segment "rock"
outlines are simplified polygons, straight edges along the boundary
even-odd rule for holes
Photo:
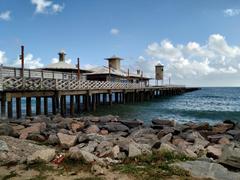
[[[161,144],[162,143],[166,143],[171,141],[173,135],[171,134],[173,133],[170,133],[166,135],[160,139]]]
[[[155,134],[156,132],[154,129],[150,128],[141,128],[143,129],[138,129],[132,132],[129,137],[134,138],[142,137],[146,135],[147,134]]]
[[[95,141],[89,141],[87,145],[88,146],[86,146],[80,149],[91,153],[93,153],[98,145],[99,144]]]
[[[223,137],[217,142],[222,145],[230,144],[230,140],[226,137]]]
[[[100,132],[101,135],[108,135],[109,134],[108,130],[102,129]]]
[[[232,128],[233,128],[233,124],[221,123],[222,124],[218,124],[214,126],[213,125],[212,131],[216,133],[224,133]]]
[[[18,138],[22,139],[26,139],[27,138],[29,133],[37,133],[39,134],[46,129],[46,123],[44,122],[40,123],[34,123],[30,125],[32,126],[23,129],[21,130],[20,131],[20,137]]]
[[[238,134],[234,136],[234,140],[236,141],[240,141],[240,134]]]
[[[235,129],[233,130],[226,131],[228,132],[226,133],[232,136],[235,136],[239,134],[240,134],[240,130]]]
[[[63,148],[69,148],[75,145],[75,144],[77,140],[77,135],[69,135],[61,133],[57,133],[57,135],[59,139],[60,143]]]
[[[96,164],[94,164],[91,168],[91,170],[92,174],[96,176],[103,175],[105,174],[104,169],[100,166]]]
[[[222,146],[216,145],[211,145],[213,146],[208,146],[207,149],[207,157],[212,157],[210,158],[218,159],[222,154]]]
[[[73,132],[77,132],[84,128],[85,124],[84,122],[76,122],[78,123],[73,123],[71,124],[71,128]]]
[[[150,154],[152,153],[151,148],[149,145],[145,144],[138,144],[134,142],[132,142],[129,144],[128,157],[133,157],[138,156],[144,154]]]
[[[113,143],[108,141],[102,141],[101,143],[97,145],[96,152],[98,155],[98,157],[105,157],[110,154],[111,154],[113,146]]]
[[[172,127],[166,127],[161,130],[160,131],[157,135],[159,139],[160,139],[167,134],[171,133],[175,135],[179,134],[179,131],[176,130]]]
[[[91,141],[95,141],[99,143],[105,140],[106,140],[107,137],[105,136],[93,133],[85,135],[87,136],[87,140]]]
[[[13,129],[13,133],[15,137],[16,136],[19,137],[20,135],[20,131],[26,127],[22,126],[24,125],[12,124],[11,125]]]
[[[143,121],[137,120],[120,120],[121,123],[125,125],[129,128],[134,128],[138,126],[142,126],[144,124]]]
[[[224,120],[223,123],[228,124],[232,124],[233,126],[234,128],[236,124],[234,121],[230,120]]]
[[[98,123],[96,122],[100,122],[100,118],[98,117],[91,117],[90,121],[93,122]]]
[[[99,121],[102,123],[113,122],[117,122],[118,121],[118,117],[111,115],[106,115],[108,116],[103,116],[99,117]]]
[[[219,159],[219,161],[220,163],[229,167],[235,168],[239,170],[240,170],[240,149],[239,147],[235,147],[235,145],[233,144],[228,144],[230,145],[225,145],[222,150],[222,155]]]
[[[183,153],[187,156],[193,158],[197,158],[197,154],[193,152],[190,148],[186,148],[182,153]]]
[[[129,146],[129,152],[128,157],[133,157],[138,156],[142,154],[141,150],[136,146],[136,143],[130,143]]]
[[[3,123],[1,124],[0,125],[0,135],[8,136],[12,136],[14,131],[12,127],[8,124],[7,123]]]
[[[55,154],[55,149],[45,148],[47,149],[39,150],[35,151],[33,154],[27,157],[27,163],[30,164],[41,161],[46,162],[50,162],[55,157],[56,153]]]
[[[186,141],[191,142],[195,142],[195,139],[199,139],[204,140],[206,139],[202,136],[201,135],[199,132],[195,131],[188,131],[186,132],[181,135]]]
[[[210,129],[209,123],[205,122],[204,123],[200,123],[198,124],[194,123],[190,125],[190,128],[192,129],[199,130],[197,131],[202,130],[209,130],[209,127]]]
[[[45,137],[37,133],[32,133],[28,134],[28,135],[27,139],[35,141],[41,142],[45,141]]]
[[[174,120],[163,120],[159,118],[155,118],[157,119],[153,119],[152,122],[154,125],[157,125],[170,126],[174,127],[176,125],[176,121]]]
[[[230,140],[234,139],[233,138],[231,135],[223,134],[215,134],[217,135],[208,136],[208,140],[212,143],[216,143],[215,144],[219,142],[219,140],[225,137],[226,138]]]
[[[78,143],[82,143],[88,141],[89,140],[88,136],[84,133],[79,133],[78,136]]]
[[[163,143],[159,146],[161,147],[157,150],[160,151],[164,151],[175,152],[176,151],[176,147],[174,145],[167,143]]]
[[[154,134],[147,134],[141,137],[133,138],[135,142],[136,142],[140,144],[147,144],[151,146],[151,147],[158,141],[160,140],[156,137],[158,136]]]
[[[119,160],[120,148],[118,145],[115,145],[112,149],[112,153],[114,158],[118,158]]]
[[[5,141],[0,140],[0,152],[3,151],[9,151],[9,150],[8,146]]]
[[[83,159],[80,149],[79,150],[78,146],[73,146],[75,147],[71,147],[66,155],[66,157],[67,157],[73,160],[82,160]]]
[[[93,154],[89,152],[82,150],[80,150],[80,152],[83,158],[84,158],[86,162],[90,163],[94,163],[95,162],[101,165],[105,166],[106,165],[103,160],[99,158]]]
[[[55,134],[50,134],[48,138],[47,143],[51,145],[56,145],[60,143],[58,136]]]
[[[0,140],[1,142],[3,141],[7,144],[8,150],[9,151],[0,151],[0,165],[2,165],[12,163],[23,163],[27,161],[30,157],[36,157],[38,154],[43,155],[38,159],[45,161],[47,161],[52,158],[50,158],[49,154],[54,154],[52,153],[48,153],[54,151],[54,149],[52,149],[46,146],[41,146],[36,144],[32,141],[21,139],[15,138],[8,136],[0,136]],[[46,157],[45,155],[46,152]]]
[[[219,164],[215,163],[210,163],[210,162],[195,160],[197,161],[189,161],[177,163],[173,164],[173,165],[190,172],[190,173],[193,177],[202,178],[209,178],[219,180],[239,180],[240,178],[240,174],[238,173],[232,172],[227,170],[226,168]]]
[[[98,133],[100,130],[98,126],[96,125],[91,125],[84,131],[88,134],[93,133]]]
[[[108,130],[110,132],[118,132],[116,131],[125,132],[129,132],[129,128],[126,126],[120,123],[110,122],[112,123],[107,123],[107,124],[103,126],[103,128]]]

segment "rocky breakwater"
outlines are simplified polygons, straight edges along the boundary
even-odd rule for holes
[[[176,163],[172,166],[177,166],[190,172],[192,176],[217,179],[240,179],[240,142],[240,124],[227,120],[222,123],[211,125],[207,123],[190,123],[180,124],[173,120],[163,120],[159,118],[153,119],[151,125],[144,125],[143,121],[139,120],[123,120],[116,116],[111,115],[98,117],[90,116],[75,118],[64,118],[59,115],[50,117],[40,116],[26,119],[20,122],[0,122],[0,165],[12,163],[34,163],[40,161],[49,162],[56,159],[60,153],[65,158],[77,160],[83,159],[87,162],[97,164],[104,167],[113,164],[122,162],[127,158],[149,154],[159,151],[169,151],[175,153],[183,154],[197,160]],[[222,169],[221,173],[217,173],[219,168]],[[211,167],[209,171],[206,171],[206,167]]]

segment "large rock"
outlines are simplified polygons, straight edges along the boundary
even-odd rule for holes
[[[93,153],[98,145],[99,144],[95,141],[89,141],[86,147],[85,145],[84,147],[80,149],[91,153]]]
[[[98,126],[96,125],[91,125],[84,131],[89,134],[90,133],[98,133],[100,130]]]
[[[5,141],[0,140],[0,152],[3,151],[4,151],[8,152],[9,150],[8,146]]]
[[[133,138],[135,142],[139,143],[140,144],[147,144],[151,146],[152,146],[158,141],[160,140],[158,139],[157,135],[153,134],[145,134],[144,136],[140,137]]]
[[[38,150],[31,155],[27,157],[27,163],[29,164],[41,161],[46,162],[50,162],[55,157],[56,153],[55,154],[55,149],[45,148],[47,149]]]
[[[59,139],[60,143],[63,148],[68,148],[74,146],[77,140],[77,135],[69,135],[61,133],[57,133],[57,135]]]
[[[219,160],[223,165],[227,165],[228,167],[231,166],[229,167],[240,169],[240,148],[235,146],[234,144],[229,144],[231,145],[225,145],[222,150],[222,155]]]
[[[93,154],[89,152],[82,150],[80,150],[80,152],[82,156],[85,160],[86,162],[90,163],[94,163],[95,162],[99,164],[104,166],[105,165],[107,164],[100,158],[99,158]]]
[[[153,119],[152,122],[154,125],[169,126],[175,127],[174,126],[176,125],[176,121],[174,120],[163,120],[159,118],[155,118],[157,119]]]
[[[84,128],[85,124],[84,122],[74,122],[71,124],[71,128],[73,132],[77,132]]]
[[[212,146],[208,146],[207,149],[207,157],[212,157],[210,158],[219,159],[217,158],[221,157],[222,153],[222,146],[220,145],[210,145]]]
[[[12,163],[23,163],[27,161],[29,162],[41,160],[39,161],[50,161],[52,157],[54,157],[55,153],[54,155],[55,150],[46,146],[41,146],[36,144],[32,141],[14,138],[9,136],[0,136],[0,140],[1,142],[5,142],[5,147],[7,144],[8,149],[4,147],[5,151],[0,151],[0,165],[2,165]]]
[[[183,169],[190,172],[190,173],[193,177],[202,178],[209,178],[219,180],[239,180],[240,178],[240,174],[238,173],[233,172],[229,171],[224,167],[221,165],[216,163],[212,163],[204,161],[200,161],[196,160],[198,161],[190,161],[177,163],[173,164],[173,165]]]
[[[108,123],[102,127],[105,129],[106,129],[110,132],[119,132],[117,131],[124,132],[128,132],[129,130],[129,128],[125,125],[120,123],[110,122],[112,123]]]
[[[52,134],[50,135],[49,136],[47,142],[47,143],[51,145],[55,145],[60,143],[58,136],[56,134]]]
[[[177,150],[176,146],[172,145],[174,144],[166,143],[161,143],[160,148],[159,147],[158,151],[163,151],[176,152]]]
[[[102,141],[101,143],[97,145],[96,150],[96,154],[97,152],[98,157],[105,157],[112,153],[113,143],[108,141]]]
[[[20,132],[20,137],[18,138],[22,139],[26,139],[27,138],[29,133],[37,133],[39,134],[46,129],[46,123],[44,122],[40,123],[34,123],[30,125],[32,126],[22,129]]]
[[[173,135],[171,134],[173,133],[170,133],[166,135],[160,139],[161,144],[162,143],[166,143],[171,141]]]
[[[0,124],[0,135],[8,136],[12,136],[14,131],[12,127],[8,124],[6,123],[2,123],[4,124]]]
[[[215,124],[217,125],[213,126],[212,131],[216,133],[224,133],[229,130],[233,128],[233,124],[222,123],[220,124]]]
[[[205,139],[202,135],[201,137],[201,134],[197,131],[187,131],[184,133],[180,135],[187,141],[190,142],[195,142],[196,139],[206,140]]]
[[[151,128],[141,128],[143,129],[138,129],[132,132],[130,135],[131,138],[136,138],[145,136],[147,134],[156,134],[157,131]]]
[[[120,120],[121,123],[125,125],[129,128],[134,128],[140,126],[144,125],[143,124],[143,121],[137,120]]]
[[[151,148],[149,145],[145,144],[140,144],[133,142],[132,141],[129,145],[128,157],[133,157],[138,156],[144,154],[150,154],[152,153]]]
[[[215,134],[217,135],[212,135],[207,137],[208,139],[211,143],[215,143],[215,144],[219,142],[219,140],[225,137],[226,138],[230,140],[231,140],[234,138],[230,135],[226,134]]]

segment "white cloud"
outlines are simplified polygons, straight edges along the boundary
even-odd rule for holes
[[[59,61],[58,58],[52,58],[51,64],[52,63],[57,63]]]
[[[24,59],[25,63],[24,61],[24,66],[27,68],[33,69],[36,68],[41,68],[45,65],[42,63],[41,62],[41,58],[34,58],[33,54],[30,53],[26,54],[26,55]],[[21,62],[19,59],[15,61],[13,65],[14,66],[19,67],[21,66]]]
[[[11,11],[7,11],[0,13],[0,20],[9,21],[11,18]]]
[[[171,75],[173,80],[177,83],[180,83],[194,85],[214,85],[215,82],[217,86],[222,83],[222,85],[229,84],[240,85],[240,46],[229,45],[226,40],[225,37],[219,34],[213,34],[209,36],[208,40],[205,44],[201,45],[196,42],[189,42],[185,44],[174,44],[168,40],[162,40],[160,43],[154,42],[148,45],[146,49],[147,57],[139,57],[137,61],[133,63],[133,67],[141,68],[145,73],[151,77],[154,77],[154,66],[159,62],[165,65],[165,69],[164,73],[166,78]]]
[[[81,67],[84,69],[89,70],[97,67],[98,66],[90,64],[86,64]]]
[[[5,52],[0,50],[0,64],[2,64],[6,62],[7,62],[6,52],[5,54]]]
[[[62,12],[64,8],[64,5],[57,4],[53,4],[52,7],[53,12],[56,13]]]
[[[118,35],[120,33],[119,29],[115,28],[113,28],[110,30],[110,34],[114,35]]]
[[[240,9],[225,9],[223,12],[225,16],[230,16],[230,17],[239,15],[240,13]]]
[[[55,14],[63,11],[64,7],[64,5],[56,4],[54,4],[52,0],[31,0],[32,4],[36,6],[35,13],[38,14]]]
[[[52,58],[52,59],[51,63],[55,63],[59,62],[59,59],[57,58]],[[66,59],[65,62],[69,64],[71,64],[72,60],[70,59]]]

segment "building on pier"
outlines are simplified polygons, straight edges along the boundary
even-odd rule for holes
[[[147,85],[148,87],[150,78],[143,76],[143,72],[142,72],[139,70],[137,70],[137,73],[130,73],[129,70],[125,71],[126,70],[121,69],[121,62],[123,59],[114,55],[114,56],[104,59],[108,61],[108,66],[98,67],[90,69],[92,72],[88,73],[85,73],[87,80],[107,81],[121,82],[126,83],[140,83],[145,85],[146,87]]]

